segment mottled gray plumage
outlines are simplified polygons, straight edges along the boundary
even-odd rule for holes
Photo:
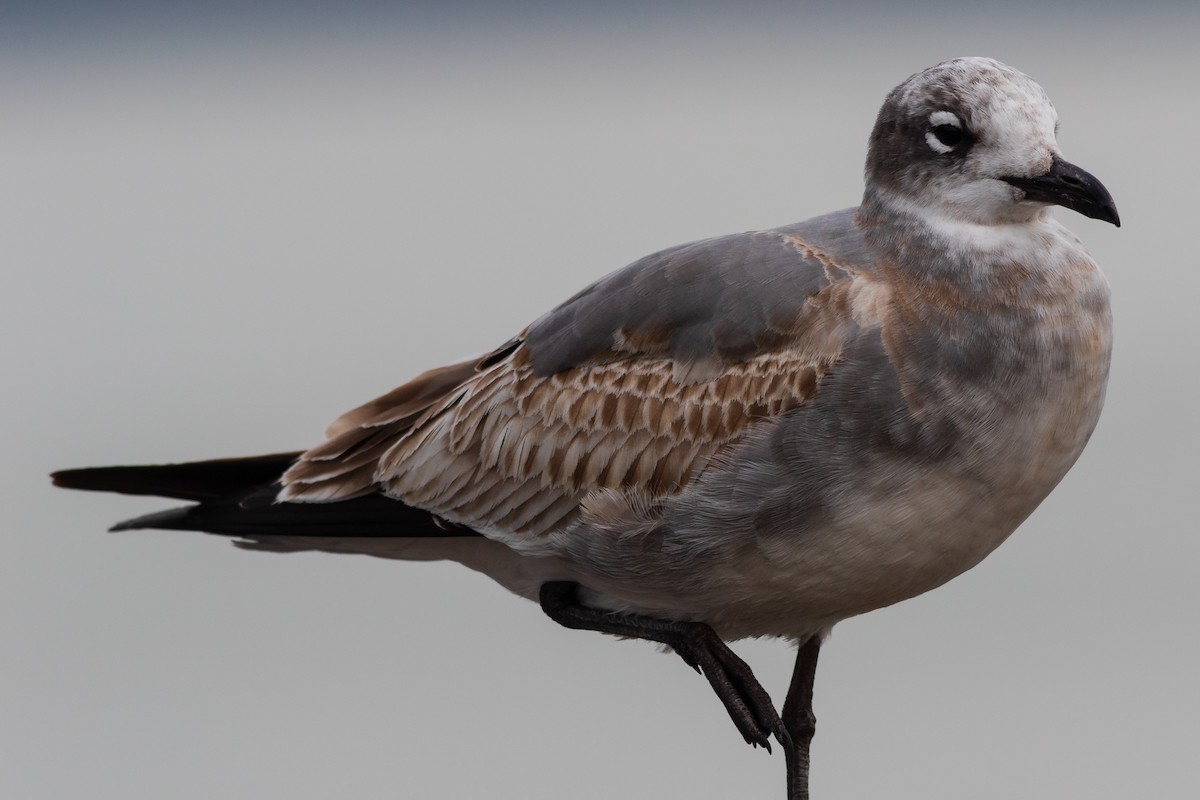
[[[809,298],[830,283],[819,262],[810,256],[798,229],[809,227],[803,223],[776,230],[732,235],[687,244],[650,255],[590,286],[531,325],[524,336],[536,373],[546,377],[592,360],[655,352],[681,364],[711,360],[727,363],[739,362],[782,345],[790,336]]]
[[[516,340],[461,374],[392,427],[338,424],[336,446],[317,448],[284,477],[283,501],[329,501],[376,489],[507,545],[474,565],[531,599],[545,580],[576,580],[594,606],[710,623],[726,638],[770,634],[805,638],[845,618],[931,589],[979,562],[1035,508],[1078,456],[1100,413],[1110,348],[1107,284],[1077,240],[1010,180],[1038,180],[1057,160],[1055,112],[1040,87],[1021,73],[987,59],[958,59],[915,75],[888,95],[870,140],[863,205],[789,226],[710,239],[663,250],[605,277],[532,323]],[[1101,186],[1092,216],[1116,217]],[[357,464],[359,481],[346,481],[344,464]]]
[[[1111,345],[1107,283],[1078,240],[1048,214],[1052,203],[1119,225],[1112,199],[1096,178],[1063,160],[1055,142],[1057,116],[1041,88],[1025,75],[987,58],[951,60],[911,77],[888,95],[870,137],[863,204],[794,225],[704,240],[655,253],[600,280],[545,315],[489,355],[436,369],[337,420],[324,443],[288,461],[274,505],[262,503],[263,491],[210,500],[209,484],[227,489],[220,464],[180,471],[62,473],[63,485],[132,491],[160,485],[202,500],[200,509],[136,520],[125,527],[194,527],[245,535],[244,546],[273,550],[321,549],[407,559],[451,559],[488,574],[513,591],[536,600],[561,623],[691,647],[703,639],[676,638],[701,623],[726,639],[768,635],[793,637],[804,646],[782,729],[746,686],[736,661],[706,661],[706,674],[732,666],[733,690],[708,675],[748,741],[787,740],[792,797],[805,797],[811,681],[819,639],[836,622],[931,590],[975,565],[1005,539],[1050,492],[1082,452],[1102,409]],[[358,526],[326,538],[288,536],[306,503],[353,508]],[[381,494],[406,512],[395,539],[376,535],[389,518]],[[135,473],[145,486],[121,489]],[[189,475],[204,487],[177,487]]]

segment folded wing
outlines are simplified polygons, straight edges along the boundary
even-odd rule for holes
[[[859,326],[854,313],[846,313],[864,284],[860,276],[786,229],[735,235],[691,244],[650,256],[606,277],[538,320],[517,338],[485,358],[434,370],[340,419],[331,427],[329,440],[304,454],[284,476],[280,500],[324,503],[382,491],[449,524],[467,527],[513,544],[536,539],[574,520],[590,493],[605,490],[636,494],[644,503],[679,491],[753,425],[782,414],[811,398]]]

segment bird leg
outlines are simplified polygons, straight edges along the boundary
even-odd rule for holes
[[[792,745],[784,749],[787,769],[788,800],[809,800],[808,783],[810,761],[810,744],[815,732],[816,719],[812,709],[813,691],[815,675],[820,646],[820,635],[813,635],[799,645],[791,682],[782,712],[782,720]]]
[[[544,612],[555,621],[568,628],[597,631],[625,637],[649,640],[669,646],[691,667],[705,676],[747,743],[770,750],[769,738],[773,733],[788,753],[792,750],[787,731],[768,694],[762,687],[747,664],[724,643],[710,626],[697,622],[664,620],[638,614],[612,612],[585,606],[580,602],[577,583],[565,581],[543,583],[538,596]]]

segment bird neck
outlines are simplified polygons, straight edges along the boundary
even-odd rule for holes
[[[966,306],[1024,305],[1046,301],[1047,296],[1069,291],[1074,280],[1066,280],[1080,270],[1095,271],[1095,266],[1077,239],[1042,208],[1031,220],[985,225],[949,216],[935,207],[920,204],[883,190],[868,190],[855,218],[867,244],[891,279],[905,283],[915,283],[944,294],[960,296]]]

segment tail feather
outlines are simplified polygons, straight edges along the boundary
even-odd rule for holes
[[[246,458],[216,460],[178,464],[73,469],[52,473],[53,484],[67,488],[158,496],[194,501],[194,505],[156,512],[119,523],[109,530],[117,531],[142,529],[189,530],[238,536],[365,537],[436,537],[478,535],[467,529],[446,529],[433,515],[377,493],[329,503],[275,502],[281,474],[299,457],[299,452]]]

